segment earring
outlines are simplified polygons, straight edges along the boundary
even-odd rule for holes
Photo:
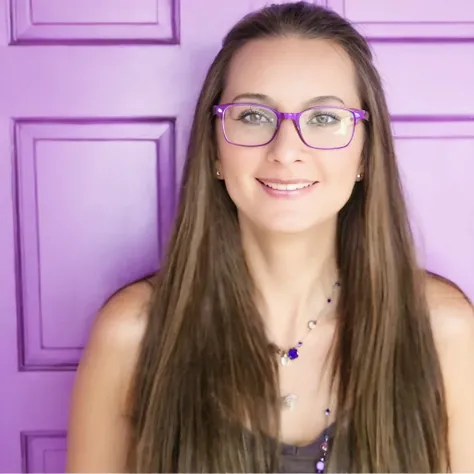
[[[360,172],[358,175],[357,173],[356,179],[357,181],[361,181],[362,177],[362,175]]]
[[[221,176],[221,174],[219,170],[216,171],[216,175],[219,179]]]

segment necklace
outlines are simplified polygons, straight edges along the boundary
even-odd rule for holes
[[[329,450],[329,416],[331,412],[329,408],[326,408],[324,413],[325,413],[326,420],[325,427],[321,435],[322,441],[319,446],[320,448],[319,457],[315,460],[314,465],[315,473],[324,473],[327,461],[327,458]]]
[[[296,394],[291,393],[281,397],[282,407],[282,408],[290,410],[293,410],[297,401],[298,397]]]
[[[329,419],[330,411],[328,407],[325,411],[326,419],[326,427],[324,431],[323,437],[323,441],[320,446],[321,450],[321,454],[320,458],[316,461],[315,466],[315,473],[324,473],[329,446]]]
[[[307,324],[307,331],[303,338],[295,345],[291,347],[286,351],[282,349],[275,344],[271,344],[274,350],[280,357],[280,364],[284,367],[288,365],[290,361],[297,359],[299,356],[299,350],[302,345],[304,341],[308,336],[311,331],[316,327],[318,319],[321,315],[329,306],[333,299],[331,293],[331,296],[327,298],[327,304],[321,311],[317,319],[310,320]],[[289,399],[284,403],[293,403],[295,395],[289,394],[283,399]],[[340,287],[340,283],[336,281],[332,289],[332,293],[334,293],[336,287]]]

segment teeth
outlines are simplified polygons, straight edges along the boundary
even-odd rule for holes
[[[309,183],[291,184],[271,183],[269,182],[261,181],[264,185],[268,187],[276,190],[289,191],[293,191],[305,188],[310,186],[315,183]]]

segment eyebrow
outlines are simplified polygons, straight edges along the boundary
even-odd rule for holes
[[[256,93],[243,93],[239,94],[233,98],[232,102],[236,102],[243,99],[259,100],[259,101],[268,103],[273,104],[274,101],[268,96],[264,94]],[[333,101],[339,102],[345,106],[344,101],[340,98],[336,96],[332,95],[326,95],[322,96],[317,96],[310,99],[304,103],[304,107],[308,107],[322,103]]]

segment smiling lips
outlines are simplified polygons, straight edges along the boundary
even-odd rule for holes
[[[299,195],[303,193],[301,192],[307,190],[319,182],[299,179],[288,180],[272,179],[256,179],[263,187],[266,191],[273,195],[284,195],[286,196]]]

